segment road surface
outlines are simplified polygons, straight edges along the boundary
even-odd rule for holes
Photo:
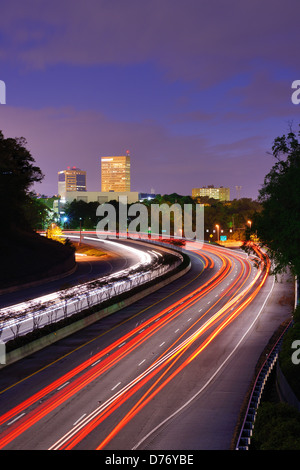
[[[86,282],[96,278],[109,275],[133,265],[137,261],[137,257],[132,253],[123,249],[114,244],[104,244],[95,237],[95,242],[87,233],[89,239],[85,240],[82,234],[82,240],[93,247],[98,248],[106,252],[108,256],[103,258],[93,257],[76,256],[77,268],[74,272],[51,282],[46,281],[36,286],[21,288],[15,291],[0,294],[0,308],[2,308],[31,299],[49,294],[65,287],[75,285],[79,283]],[[68,236],[71,240],[78,241],[79,237],[77,232],[69,232]]]
[[[245,254],[206,245],[200,249],[193,245],[189,249],[193,267],[186,276],[137,303],[69,338],[1,371],[0,376],[0,449],[127,449],[228,449],[242,402],[252,377],[255,364],[263,348],[275,329],[291,312],[278,302],[283,286],[268,275],[268,266],[260,271]]]

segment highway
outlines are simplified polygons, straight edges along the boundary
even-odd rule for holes
[[[1,327],[1,340],[7,342],[14,338],[28,333],[38,327],[46,326],[54,321],[58,321],[100,303],[100,301],[107,300],[113,295],[127,291],[138,285],[143,281],[154,279],[161,274],[162,270],[168,270],[170,261],[174,268],[180,261],[182,255],[174,253],[167,261],[163,255],[166,249],[161,247],[156,250],[144,244],[133,243],[129,241],[124,244],[124,240],[116,242],[112,240],[99,240],[96,235],[92,237],[84,236],[85,242],[92,245],[96,243],[100,246],[119,253],[116,264],[110,266],[112,272],[104,274],[107,261],[103,261],[104,267],[99,269],[99,261],[95,260],[89,264],[96,264],[96,269],[93,270],[93,278],[86,282],[79,283],[79,277],[73,276],[73,285],[67,285],[62,289],[57,288],[56,283],[49,283],[48,293],[44,295],[39,295],[41,288],[45,291],[45,285],[31,287],[31,296],[36,292],[36,297],[24,298],[27,289],[20,290],[17,296],[23,296],[22,300],[14,304],[11,300],[15,298],[15,292],[4,296],[8,305],[0,309]],[[126,262],[127,267],[119,269],[120,261]],[[94,280],[95,275],[99,270],[103,272],[102,276],[98,273]],[[79,238],[76,234],[74,237]]]
[[[266,341],[286,312],[267,319],[268,326],[263,335],[256,330],[276,289],[273,277],[269,276],[269,261],[258,251],[256,264],[242,252],[206,245],[197,247],[195,242],[186,247],[192,262],[191,270],[182,278],[81,332],[7,368],[0,371],[0,449],[120,449],[228,449],[239,409],[251,378],[252,369]]]
[[[108,244],[100,243],[96,240],[88,239],[85,243],[104,251],[108,254],[103,258],[80,256],[76,256],[77,267],[74,272],[58,279],[50,281],[42,281],[39,285],[26,287],[21,287],[14,291],[5,293],[0,293],[1,297],[0,304],[1,308],[16,304],[22,302],[27,299],[31,299],[46,295],[61,289],[65,286],[70,286],[89,281],[99,277],[106,276],[127,268],[137,262],[138,257],[133,253],[118,247],[116,244]],[[70,240],[78,241],[79,237],[78,232],[68,232],[67,235]],[[83,232],[82,241],[85,236],[89,237],[89,232]]]

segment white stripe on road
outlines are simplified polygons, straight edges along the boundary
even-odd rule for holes
[[[22,413],[22,414],[18,416],[13,420],[6,424],[8,425],[8,426],[12,424],[16,421],[20,419],[21,417],[25,415],[25,413]]]
[[[199,396],[202,392],[212,381],[228,361],[238,348],[248,333],[252,328],[254,324],[257,320],[265,306],[273,290],[275,282],[275,278],[273,278],[273,283],[271,288],[261,308],[251,324],[232,351],[223,362],[206,383],[201,389],[197,392],[185,403],[173,413],[153,429],[138,442],[131,450],[136,450],[140,445],[154,433],[162,426],[179,413],[190,404],[193,400]]]
[[[117,384],[111,389],[112,391],[116,388],[122,383],[120,382]]]

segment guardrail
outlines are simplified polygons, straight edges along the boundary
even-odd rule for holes
[[[163,276],[166,272],[174,270],[183,260],[181,253],[176,253],[177,261],[170,263],[166,256],[156,257],[150,257],[149,253],[145,254],[141,252],[143,254],[141,261],[132,267],[124,270],[120,273],[111,275],[70,288],[43,297],[9,307],[0,310],[0,335],[1,341],[6,342],[19,336],[24,335],[36,329],[71,316],[76,313],[100,304],[136,287],[154,280],[156,278]]]
[[[249,450],[252,435],[258,407],[260,403],[263,392],[269,376],[276,364],[283,337],[290,325],[290,323],[280,335],[267,357],[258,373],[251,391],[245,415],[237,441],[235,448],[237,450]]]

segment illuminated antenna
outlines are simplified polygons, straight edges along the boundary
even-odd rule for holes
[[[242,186],[235,186],[237,193],[237,199],[240,199],[240,193]]]

